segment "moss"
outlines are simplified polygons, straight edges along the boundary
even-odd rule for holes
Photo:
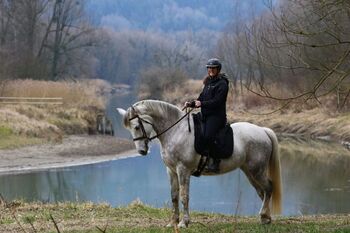
[[[40,144],[41,144],[45,143],[49,141],[48,139],[34,137],[30,137],[18,135],[11,135],[4,137],[0,136],[1,137],[0,144],[0,150],[3,149],[13,149],[25,146]]]
[[[5,126],[0,126],[0,137],[5,138],[3,137],[7,137],[13,134],[12,129]]]

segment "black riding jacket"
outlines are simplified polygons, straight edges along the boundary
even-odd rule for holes
[[[201,112],[204,117],[214,115],[226,119],[226,102],[228,91],[228,80],[225,74],[219,74],[217,77],[209,78],[207,80],[204,87],[197,100],[201,101]]]

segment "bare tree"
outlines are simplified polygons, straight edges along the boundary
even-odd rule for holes
[[[41,18],[47,9],[49,2],[48,0],[18,0],[13,3],[16,9],[14,13],[14,26],[12,29],[14,33],[14,45],[12,49],[18,57],[17,62],[15,76],[22,78],[28,78],[30,77],[41,78],[45,76],[45,74],[41,74],[42,65],[35,55],[38,47],[37,44],[40,38],[41,24]]]
[[[12,1],[6,0],[0,0],[0,47],[3,47],[7,41],[9,32],[10,32],[10,28],[13,18],[13,14],[16,8],[15,9],[14,4]]]
[[[8,75],[8,71],[10,63],[11,63],[9,57],[10,52],[11,30],[13,27],[13,15],[16,9],[13,2],[8,0],[0,0],[0,78],[1,82],[5,79],[6,79]]]
[[[229,31],[230,35],[223,38],[224,50],[239,54],[240,60],[236,55],[234,60],[244,72],[245,78],[245,84],[249,89],[259,95],[288,102],[302,98],[306,100],[311,99],[319,101],[321,97],[336,92],[339,107],[343,107],[349,98],[350,88],[349,78],[350,72],[349,64],[350,46],[350,27],[349,23],[350,15],[350,2],[342,0],[326,0],[322,1],[314,0],[284,0],[278,5],[268,4],[270,11],[255,19],[250,23],[245,24],[244,35],[238,33],[234,30]],[[277,82],[289,88],[291,93],[284,93],[281,97],[270,93],[269,84]],[[250,84],[256,84],[257,88],[253,88]]]
[[[249,43],[253,43],[251,39],[252,37],[246,32],[253,29],[254,25],[250,24],[249,20],[255,17],[256,13],[256,9],[250,6],[254,6],[254,1],[250,1],[235,1],[232,14],[232,21],[227,25],[222,37],[219,41],[218,46],[218,55],[223,61],[225,70],[228,74],[232,81],[234,88],[234,93],[238,93],[237,90],[238,81],[240,86],[240,93],[243,93],[243,80],[246,78],[247,74],[251,74],[252,64],[249,57],[252,51],[250,47]]]
[[[74,52],[78,50],[93,46],[95,45],[95,40],[91,35],[94,31],[84,19],[84,15],[83,11],[84,9],[82,1],[74,0],[55,0],[52,6],[51,16],[49,18],[42,42],[39,51],[38,56],[42,56],[42,52],[45,47],[50,53],[50,60],[51,58],[50,69],[51,79],[56,80],[58,79],[60,75],[64,74],[65,66],[70,64],[65,63],[72,54]]]
[[[64,76],[80,76],[84,72],[93,74],[93,64],[95,61],[85,54],[89,53],[89,48],[96,44],[94,30],[89,24],[84,15],[84,1],[76,0],[18,0],[14,1],[0,0],[0,53],[1,55],[0,74],[13,78],[28,78],[57,80]]]
[[[286,1],[279,11],[271,10],[274,18],[274,30],[279,33],[278,37],[272,38],[266,34],[262,36],[265,46],[277,49],[288,50],[287,54],[290,59],[289,64],[277,65],[282,68],[292,71],[298,69],[302,71],[304,77],[309,79],[304,81],[307,85],[308,89],[296,96],[289,97],[288,99],[297,98],[303,96],[307,99],[312,98],[317,99],[334,91],[345,88],[345,93],[350,92],[350,87],[346,81],[350,76],[349,60],[350,49],[349,16],[350,5],[347,1],[335,0],[319,1],[313,0],[311,1],[300,0],[296,1]],[[276,66],[276,63],[270,62],[270,65]],[[267,63],[267,58],[263,60]]]

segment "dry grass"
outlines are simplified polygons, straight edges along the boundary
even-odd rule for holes
[[[341,111],[337,111],[337,99],[331,95],[324,97],[320,99],[322,105],[313,99],[306,102],[302,99],[294,102],[286,107],[279,110],[284,104],[284,102],[278,101],[268,98],[262,98],[253,93],[238,87],[235,89],[231,85],[227,101],[227,112],[229,122],[246,121],[263,126],[271,128],[279,133],[296,134],[311,137],[318,137],[329,136],[336,140],[341,140],[350,141],[350,112],[346,111],[346,107]],[[201,80],[190,80],[181,87],[166,91],[165,100],[180,106],[187,100],[196,99],[201,91],[203,86]],[[287,97],[293,95],[286,89],[272,85],[269,87],[271,95],[282,97]],[[272,114],[265,114],[277,111]]]
[[[350,141],[350,113],[342,113],[334,114],[320,108],[316,108],[311,110],[306,110],[299,112],[294,112],[293,110],[289,110],[282,113],[278,112],[278,113],[263,115],[257,115],[245,112],[228,112],[228,118],[230,122],[247,121],[262,126],[268,127],[279,133],[290,134],[295,134],[307,137],[315,138],[326,137],[330,137],[330,139],[339,140]]]
[[[30,136],[37,137],[45,137],[42,135],[50,136],[46,134],[59,134],[60,132],[58,127],[47,122],[43,120],[37,119],[33,117],[31,118],[22,113],[21,108],[16,108],[9,107],[1,109],[0,118],[0,124],[9,128],[13,134]],[[40,118],[45,118],[45,116],[40,116]],[[31,111],[34,109],[29,107]]]
[[[73,106],[94,106],[103,107],[105,103],[105,100],[101,94],[102,93],[110,89],[110,85],[106,81],[100,80],[81,80],[77,82],[70,81],[59,81],[61,82],[45,81],[32,80],[26,79],[28,80],[14,80],[3,82],[2,83],[0,91],[0,96],[7,97],[62,97],[64,105]]]
[[[175,104],[181,105],[187,101],[192,100],[197,98],[203,87],[203,84],[201,80],[187,80],[183,85],[174,87],[174,88],[164,91],[164,95],[163,97],[165,101],[171,102]]]
[[[227,109],[230,111],[240,111],[248,109],[253,109],[270,108],[277,105],[275,104],[278,102],[271,99],[266,98],[262,98],[253,93],[246,90],[242,90],[240,87],[234,88],[231,82],[230,85],[227,101]],[[203,83],[202,80],[195,80],[191,79],[186,81],[183,85],[174,87],[165,91],[163,95],[163,100],[170,102],[177,105],[182,105],[186,101],[190,100],[197,99],[203,87]],[[271,94],[281,96],[287,91],[277,88],[273,88],[274,92]]]
[[[11,97],[63,97],[63,104],[59,105],[34,105],[22,104],[10,105],[0,104],[0,127],[4,127],[10,129],[12,135],[16,135],[22,137],[43,138],[56,141],[61,139],[64,134],[79,134],[88,132],[95,129],[96,119],[96,114],[104,110],[106,101],[103,94],[110,91],[110,86],[107,82],[100,80],[84,80],[77,82],[58,82],[46,81],[24,80],[14,80],[12,81],[2,82],[0,86],[0,96]]]

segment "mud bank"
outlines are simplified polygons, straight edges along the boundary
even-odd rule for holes
[[[113,160],[128,156],[136,156],[134,145],[131,141],[125,139],[108,136],[96,135],[92,136],[88,135],[75,135],[65,137],[61,143],[51,143],[47,144],[30,146],[9,150],[0,150],[0,174],[19,173],[24,173],[33,171],[72,166],[95,163],[105,161]]]

